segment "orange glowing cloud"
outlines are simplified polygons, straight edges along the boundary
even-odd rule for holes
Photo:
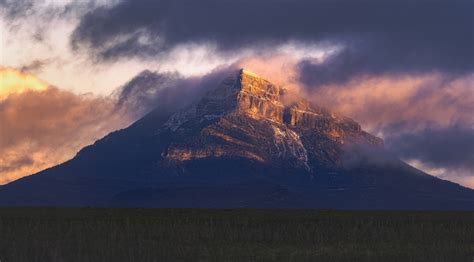
[[[129,124],[131,120],[126,114],[122,114],[116,110],[115,101],[107,98],[79,95],[53,87],[31,75],[9,69],[1,71],[2,80],[0,106],[0,184],[4,184],[17,179],[63,162],[73,157],[75,153],[85,146],[100,138],[111,131]]]
[[[342,113],[352,117],[359,121],[368,129],[373,132],[377,132],[390,125],[404,125],[412,131],[420,130],[429,126],[442,127],[448,127],[461,123],[466,126],[474,126],[474,96],[472,92],[472,85],[474,81],[474,76],[472,75],[452,80],[437,74],[424,74],[426,75],[396,77],[390,76],[367,77],[362,79],[356,79],[344,85],[329,85],[317,88],[311,95],[311,99],[319,104],[335,109]]]
[[[470,188],[474,188],[470,159],[471,152],[467,149],[472,142],[469,138],[469,130],[474,131],[474,94],[472,90],[474,83],[474,75],[460,76],[455,78],[435,73],[431,74],[395,76],[386,75],[378,76],[367,76],[339,85],[328,85],[315,88],[311,94],[310,99],[320,105],[330,108],[353,118],[359,122],[363,128],[376,135],[385,139],[387,148],[412,165],[430,174],[459,183]],[[460,150],[457,140],[451,136],[460,133],[465,134],[465,147]]]
[[[19,71],[13,69],[0,67],[0,101],[3,100],[11,94],[20,94],[26,91],[31,90],[40,91],[48,89],[48,83],[45,82],[30,74],[23,73]]]

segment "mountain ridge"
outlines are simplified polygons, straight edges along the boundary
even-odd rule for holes
[[[368,209],[474,209],[474,191],[428,175],[400,161],[385,151],[382,140],[362,130],[359,124],[350,118],[338,115],[302,99],[291,103],[283,103],[282,98],[287,91],[256,75],[242,69],[223,80],[217,87],[211,89],[193,104],[174,113],[160,106],[127,128],[110,134],[78,152],[75,158],[60,165],[0,187],[0,205],[122,206],[167,207],[292,207]]]

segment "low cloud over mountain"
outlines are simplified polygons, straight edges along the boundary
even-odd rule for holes
[[[31,75],[5,68],[0,70],[0,75],[2,90],[15,78],[15,85],[8,93],[4,92],[0,98],[0,164],[0,185],[24,176],[29,175],[69,159],[80,149],[100,138],[109,132],[127,125],[131,120],[128,116],[117,111],[114,100],[88,95],[79,95],[50,86]],[[32,88],[32,83],[42,83],[41,88]],[[23,83],[25,88],[20,89]]]

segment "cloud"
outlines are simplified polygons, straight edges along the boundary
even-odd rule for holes
[[[446,127],[460,125],[469,127],[474,125],[474,118],[472,114],[474,107],[474,97],[472,93],[472,84],[474,80],[474,75],[453,78],[438,74],[424,74],[415,76],[407,75],[394,77],[373,75],[362,78],[356,78],[344,84],[334,84],[324,85],[311,90],[312,100],[321,105],[333,108],[360,121],[364,126],[373,132],[388,135],[404,131],[411,132],[428,128]]]
[[[107,98],[79,95],[50,86],[44,86],[40,89],[36,88],[28,88],[28,83],[33,82],[34,76],[16,72],[16,76],[21,76],[16,83],[26,83],[21,92],[11,92],[5,95],[0,101],[0,185],[68,160],[81,148],[93,142],[109,132],[122,127],[130,123],[131,117],[116,110],[115,101]],[[1,69],[0,80],[4,74],[11,74],[12,69]],[[45,83],[40,80],[35,81]]]
[[[474,176],[473,158],[474,154],[474,114],[474,97],[473,92],[474,74],[454,77],[436,73],[426,73],[415,75],[406,74],[397,76],[389,75],[367,75],[363,77],[356,77],[343,83],[331,82],[306,91],[312,101],[318,104],[338,111],[357,120],[368,131],[384,138],[386,148],[401,158],[431,174],[457,182],[472,181],[468,178]]]
[[[102,65],[90,60],[86,54],[78,54],[71,51],[69,44],[69,36],[76,26],[81,15],[95,8],[109,4],[113,4],[113,1],[107,0],[96,1],[88,0],[81,1],[63,0],[59,1],[43,0],[0,0],[0,66],[21,69],[25,72],[33,73],[37,76],[47,80],[50,84],[79,93],[93,92],[97,94],[108,95],[112,90],[144,69],[151,66],[135,61],[128,61],[117,64]]]
[[[428,163],[427,164],[417,159],[404,159],[407,163],[416,168],[424,171],[432,175],[436,176],[440,178],[454,182],[470,188],[474,189],[474,177],[472,169],[454,168],[448,169],[450,168],[438,167],[434,166]]]
[[[215,88],[226,78],[233,74],[237,74],[239,69],[243,68],[256,73],[260,76],[269,79],[275,84],[285,88],[294,90],[290,94],[301,94],[304,90],[299,82],[296,67],[299,60],[286,52],[276,53],[272,52],[258,56],[247,56],[227,65],[220,66],[215,68],[210,72],[201,76],[185,76],[177,72],[162,72],[145,70],[138,74],[119,88],[113,92],[112,97],[117,100],[117,106],[138,117],[142,116],[159,105],[163,108],[173,111],[190,104],[200,98],[203,94],[211,89]]]
[[[0,0],[0,4],[3,8],[3,12],[13,21],[17,19],[23,19],[29,16],[44,19],[55,19],[59,17],[66,18],[70,18],[85,11],[104,6],[108,4],[114,4],[118,1],[110,0],[83,0],[79,1],[69,0],[56,1],[44,0]]]
[[[72,46],[78,50],[84,49],[105,60],[112,60],[122,57],[134,57],[151,58],[167,52],[174,47],[191,43],[207,45],[219,52],[229,53],[248,48],[261,51],[292,40],[330,45],[341,45],[346,48],[329,60],[326,67],[307,61],[301,65],[306,73],[303,80],[312,83],[320,77],[325,81],[333,79],[344,80],[356,73],[375,73],[391,71],[422,71],[441,70],[460,72],[472,70],[474,61],[474,36],[471,25],[474,3],[468,0],[442,1],[397,1],[393,0],[373,1],[369,0],[349,1],[312,1],[298,0],[294,1],[276,0],[252,1],[248,0],[232,1],[215,1],[211,0],[197,1],[161,1],[132,0],[122,1],[115,5],[96,9],[84,15],[71,37]],[[318,74],[311,77],[312,70]]]
[[[356,77],[362,77],[376,75],[390,75],[394,76],[413,75],[432,73],[441,73],[454,76],[468,74],[474,69],[474,42],[472,36],[474,32],[466,30],[465,40],[458,36],[452,36],[448,34],[443,37],[454,38],[449,40],[443,39],[415,39],[422,36],[414,36],[410,39],[403,38],[408,36],[400,36],[394,40],[390,37],[370,38],[350,41],[346,47],[322,62],[309,59],[305,59],[299,63],[301,82],[310,88],[315,88],[321,85],[330,84],[339,84],[347,82]],[[459,50],[457,47],[459,42]]]
[[[36,72],[41,71],[43,67],[49,63],[51,63],[52,62],[48,59],[41,60],[37,59],[32,61],[31,62],[20,67],[20,71],[26,73]]]
[[[169,99],[166,98],[166,92],[178,92],[182,89],[181,85],[184,84],[184,77],[177,73],[160,73],[144,70],[121,87],[114,92],[113,96],[116,96],[118,107],[122,108],[140,117],[147,113],[157,106],[158,103],[167,103],[167,108],[174,106]],[[187,96],[183,96],[183,100],[189,97]]]
[[[24,92],[30,90],[44,90],[48,88],[48,84],[46,82],[39,79],[29,74],[24,74],[16,70],[8,68],[4,68],[0,66],[0,101],[12,94]]]
[[[175,111],[199,99],[205,92],[217,87],[226,77],[237,72],[238,64],[231,64],[233,65],[216,68],[210,73],[203,76],[196,76],[186,77],[176,72],[172,73],[167,73],[153,72],[149,70],[145,70],[116,90],[112,96],[116,98],[118,108],[119,108],[138,118],[144,115],[152,110],[156,107],[165,108],[170,111]]]
[[[469,170],[474,171],[474,128],[459,127],[456,126],[438,129],[428,129],[413,133],[403,133],[397,136],[392,136],[386,139],[386,143],[389,148],[400,156],[405,159],[416,159],[422,162],[426,165],[432,168],[444,168],[456,172],[456,170]]]

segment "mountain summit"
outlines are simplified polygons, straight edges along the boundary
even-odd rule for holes
[[[362,131],[360,125],[348,118],[336,115],[322,108],[315,107],[303,99],[290,105],[285,105],[282,101],[285,90],[242,68],[239,73],[226,79],[215,89],[209,92],[195,105],[171,116],[160,132],[167,132],[171,129],[174,142],[165,150],[163,162],[181,163],[187,161],[205,158],[242,158],[276,166],[284,165],[295,168],[302,168],[308,171],[317,170],[322,167],[335,167],[341,164],[343,151],[341,147],[356,144],[375,146],[382,146],[382,140]]]
[[[166,109],[159,107],[126,129],[114,132],[80,151],[75,158],[63,164],[0,187],[0,205],[130,206],[163,207],[283,207],[409,209],[474,209],[474,191],[431,176],[413,168],[385,152],[382,140],[363,131],[357,122],[301,99],[295,99],[288,103],[284,97],[288,91],[242,68],[224,80],[193,104],[177,112],[166,113]]]

